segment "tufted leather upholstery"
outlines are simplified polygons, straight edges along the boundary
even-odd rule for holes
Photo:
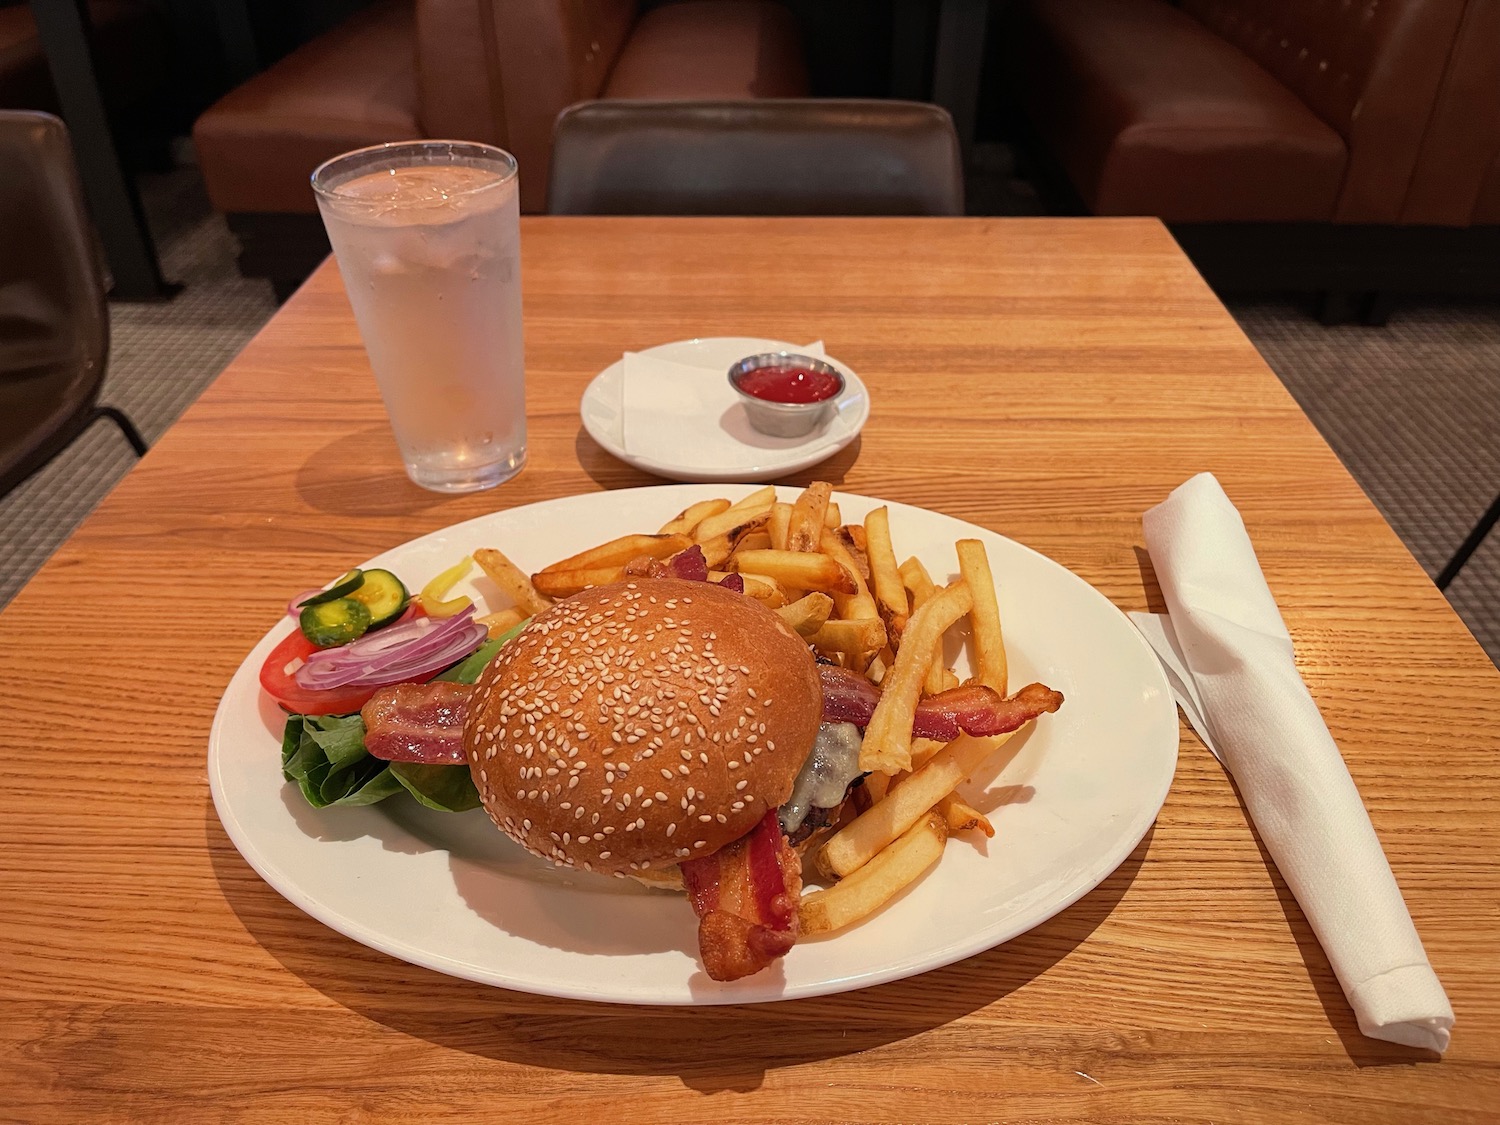
[[[1500,1],[1470,2],[1466,8],[1402,211],[1402,223],[1456,226],[1500,223]]]
[[[742,98],[803,96],[808,88],[796,26],[787,10],[773,0],[683,0],[639,15],[636,0],[383,0],[227,95],[201,117],[193,130],[211,199],[220,210],[239,214],[316,212],[307,177],[318,163],[349,148],[424,135],[499,143],[518,156],[522,209],[537,211],[544,206],[553,121],[561,110],[576,101],[620,95],[606,86],[617,81],[634,96]],[[691,94],[683,84],[683,74],[697,75]]]
[[[317,212],[308,177],[318,164],[345,151],[379,143],[420,137],[412,53],[412,9],[407,0],[383,0],[233,90],[201,116],[193,129],[197,154],[210,199],[221,212]]]
[[[1333,217],[1343,222],[1388,223],[1397,220],[1465,3],[1459,0],[1184,0],[1183,8],[1256,61],[1344,137],[1350,153],[1347,175]]]
[[[545,178],[553,121],[559,111],[575,101],[597,97],[637,15],[634,0],[417,0],[418,34],[416,43],[424,130],[428,135],[482,140],[508,148],[520,162],[523,207],[538,210],[545,197]]]
[[[1027,108],[1049,148],[1059,157],[1086,203],[1098,213],[1151,213],[1176,221],[1331,220],[1347,223],[1464,222],[1487,190],[1478,171],[1494,156],[1483,136],[1500,110],[1500,31],[1495,0],[1183,0],[1177,9],[1159,0],[1023,0],[1017,56]],[[1454,76],[1449,59],[1467,58],[1467,76]]]
[[[1225,216],[1258,221],[1311,221],[1327,219],[1336,204],[1348,154],[1340,135],[1251,60],[1188,15],[1157,0],[1032,0],[1020,41],[1019,66],[1029,114],[1089,208],[1097,214],[1152,214],[1176,221],[1209,221]]]

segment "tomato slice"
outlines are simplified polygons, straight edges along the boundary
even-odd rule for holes
[[[319,648],[299,630],[294,631],[271,651],[260,671],[259,678],[262,688],[285,709],[298,714],[313,715],[348,714],[359,711],[379,688],[362,686],[317,690],[302,687],[295,679],[295,669]],[[414,678],[412,682],[425,682],[430,676]]]

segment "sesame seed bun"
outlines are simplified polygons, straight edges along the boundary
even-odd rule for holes
[[[465,749],[482,803],[497,826],[533,853],[562,865],[625,876],[665,872],[683,860],[711,854],[749,832],[768,812],[784,803],[814,741],[823,712],[820,683],[809,647],[772,612],[748,597],[709,583],[643,578],[584,591],[541,612],[482,674],[465,729]]]

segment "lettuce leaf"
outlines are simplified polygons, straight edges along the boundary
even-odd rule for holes
[[[480,801],[467,766],[448,766],[417,763],[392,763],[373,757],[364,749],[364,724],[360,714],[340,716],[307,716],[290,714],[283,731],[282,760],[284,778],[297,784],[305,799],[315,808],[374,804],[403,791],[427,807],[440,811],[463,812],[480,806]],[[486,643],[463,661],[441,674],[438,679],[472,684],[503,646],[527,625],[525,621],[502,636]]]

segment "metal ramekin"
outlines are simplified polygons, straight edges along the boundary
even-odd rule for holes
[[[838,399],[844,392],[846,385],[843,375],[831,364],[815,357],[789,352],[760,353],[741,359],[728,369],[728,379],[744,406],[751,424],[756,430],[769,436],[788,438],[807,436],[832,416]],[[800,367],[831,375],[837,380],[837,390],[826,399],[810,403],[776,403],[747,394],[740,387],[741,378],[753,371],[767,367]]]

